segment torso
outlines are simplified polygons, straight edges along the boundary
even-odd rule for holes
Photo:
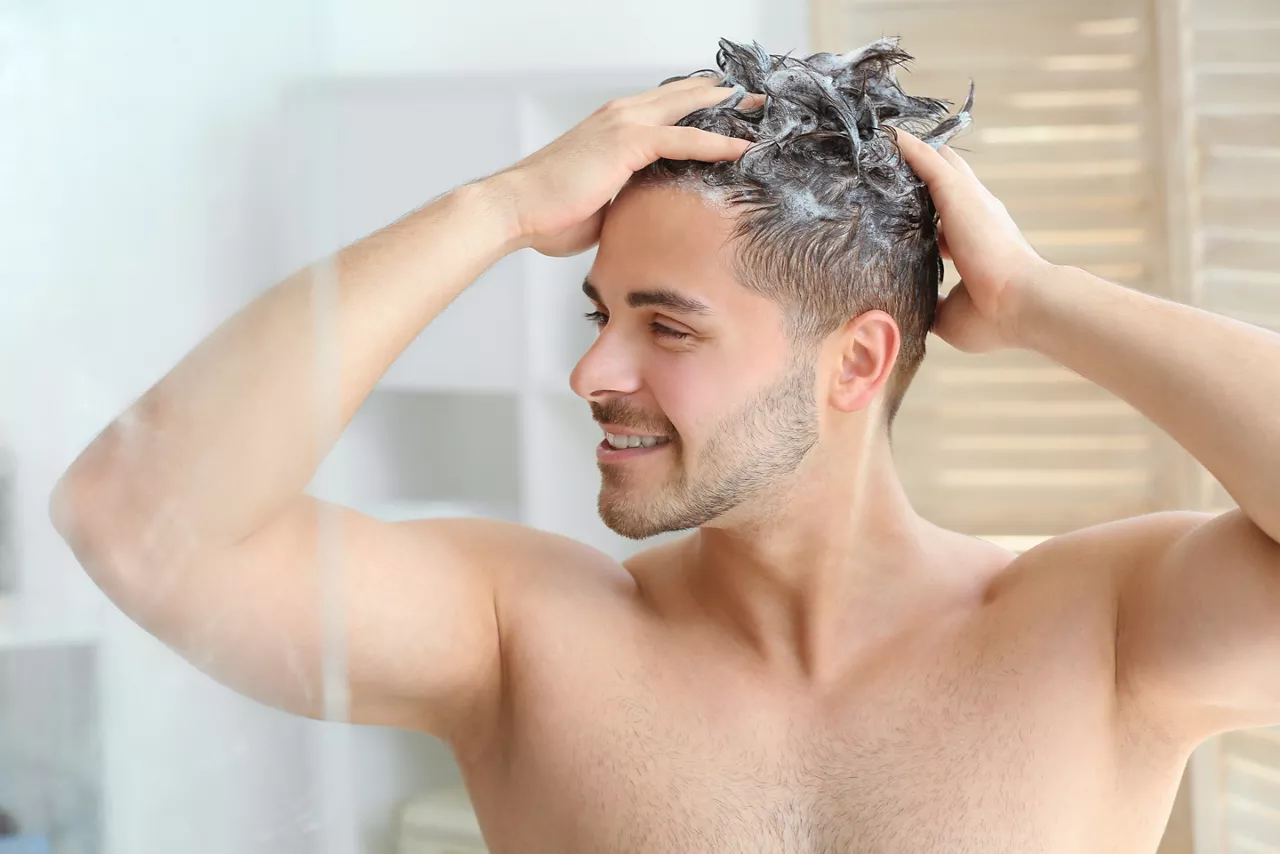
[[[1118,714],[1114,674],[1114,604],[1104,570],[1063,564],[1052,549],[1037,549],[997,566],[974,605],[938,613],[878,647],[836,684],[818,694],[772,681],[709,633],[669,622],[637,593],[636,576],[621,571],[585,587],[577,576],[522,598],[518,613],[505,613],[503,708],[453,744],[492,854],[731,852],[902,854],[1064,854],[1155,851],[1190,747],[1150,737]],[[955,559],[971,561],[976,572],[992,570],[992,546],[974,542]]]

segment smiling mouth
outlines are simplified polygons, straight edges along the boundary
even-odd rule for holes
[[[604,444],[615,450],[625,450],[631,448],[649,448],[667,444],[671,441],[666,437],[650,436],[622,435],[607,433],[605,435]]]

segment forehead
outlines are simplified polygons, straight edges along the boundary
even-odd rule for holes
[[[696,193],[672,187],[654,187],[628,187],[621,192],[607,211],[595,260],[588,277],[606,299],[633,289],[666,287],[697,297],[719,311],[728,310],[756,297],[736,282],[733,271],[733,250],[729,242],[734,220]]]

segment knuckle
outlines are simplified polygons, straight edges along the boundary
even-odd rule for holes
[[[603,115],[615,116],[626,111],[629,105],[627,99],[623,98],[615,98],[606,102],[598,108],[597,112]]]
[[[601,134],[610,138],[626,133],[633,123],[629,112],[624,108],[610,108],[600,113],[598,120]]]
[[[608,140],[615,144],[621,144],[635,142],[641,135],[641,128],[636,125],[622,121],[613,124],[607,128],[606,133]]]

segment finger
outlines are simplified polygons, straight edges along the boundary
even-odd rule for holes
[[[561,233],[545,238],[534,244],[534,248],[541,254],[551,257],[566,257],[578,254],[595,245],[599,240],[606,211],[609,206],[606,204],[585,220]]]
[[[942,157],[956,169],[962,173],[968,175],[976,180],[976,176],[972,169],[964,158],[962,157],[949,146],[944,144],[938,150]]]
[[[945,236],[940,225],[939,227],[937,237],[938,245],[941,257],[945,260],[953,260]]]
[[[671,81],[650,89],[615,98],[604,104],[598,109],[603,110],[611,107],[618,108],[625,107],[634,108],[653,101],[672,92],[699,90],[714,86],[723,80],[723,76],[692,76]]]
[[[662,126],[647,129],[648,152],[654,159],[663,158],[678,160],[697,160],[709,162],[738,159],[753,142],[691,127]]]
[[[657,97],[669,92],[712,87],[719,85],[725,79],[723,75],[695,75],[665,83],[648,91],[642,95]]]
[[[670,91],[693,90],[709,87],[727,88],[730,92],[734,91],[734,87],[723,87],[724,76],[718,77],[709,77],[689,78],[672,82],[656,88],[645,94],[654,96],[639,99],[637,103],[648,102],[661,97]],[[746,92],[737,109],[747,110],[756,109],[767,102],[767,96],[761,93]]]
[[[908,132],[897,128],[898,145],[904,159],[914,172],[932,189],[954,177],[957,171],[946,159],[929,145]]]
[[[964,281],[960,280],[944,295],[940,293],[935,311],[934,321],[931,328],[934,333],[946,340],[951,338],[951,327],[956,323],[965,303],[971,301]]]
[[[682,118],[696,110],[708,108],[726,100],[736,92],[733,87],[707,86],[673,91],[637,106],[638,120],[648,124],[673,125]]]
[[[714,87],[723,82],[724,78],[721,74],[716,76],[703,75],[683,78],[668,82],[649,90],[638,93],[620,100],[634,106],[650,103],[674,92],[698,90]]]

